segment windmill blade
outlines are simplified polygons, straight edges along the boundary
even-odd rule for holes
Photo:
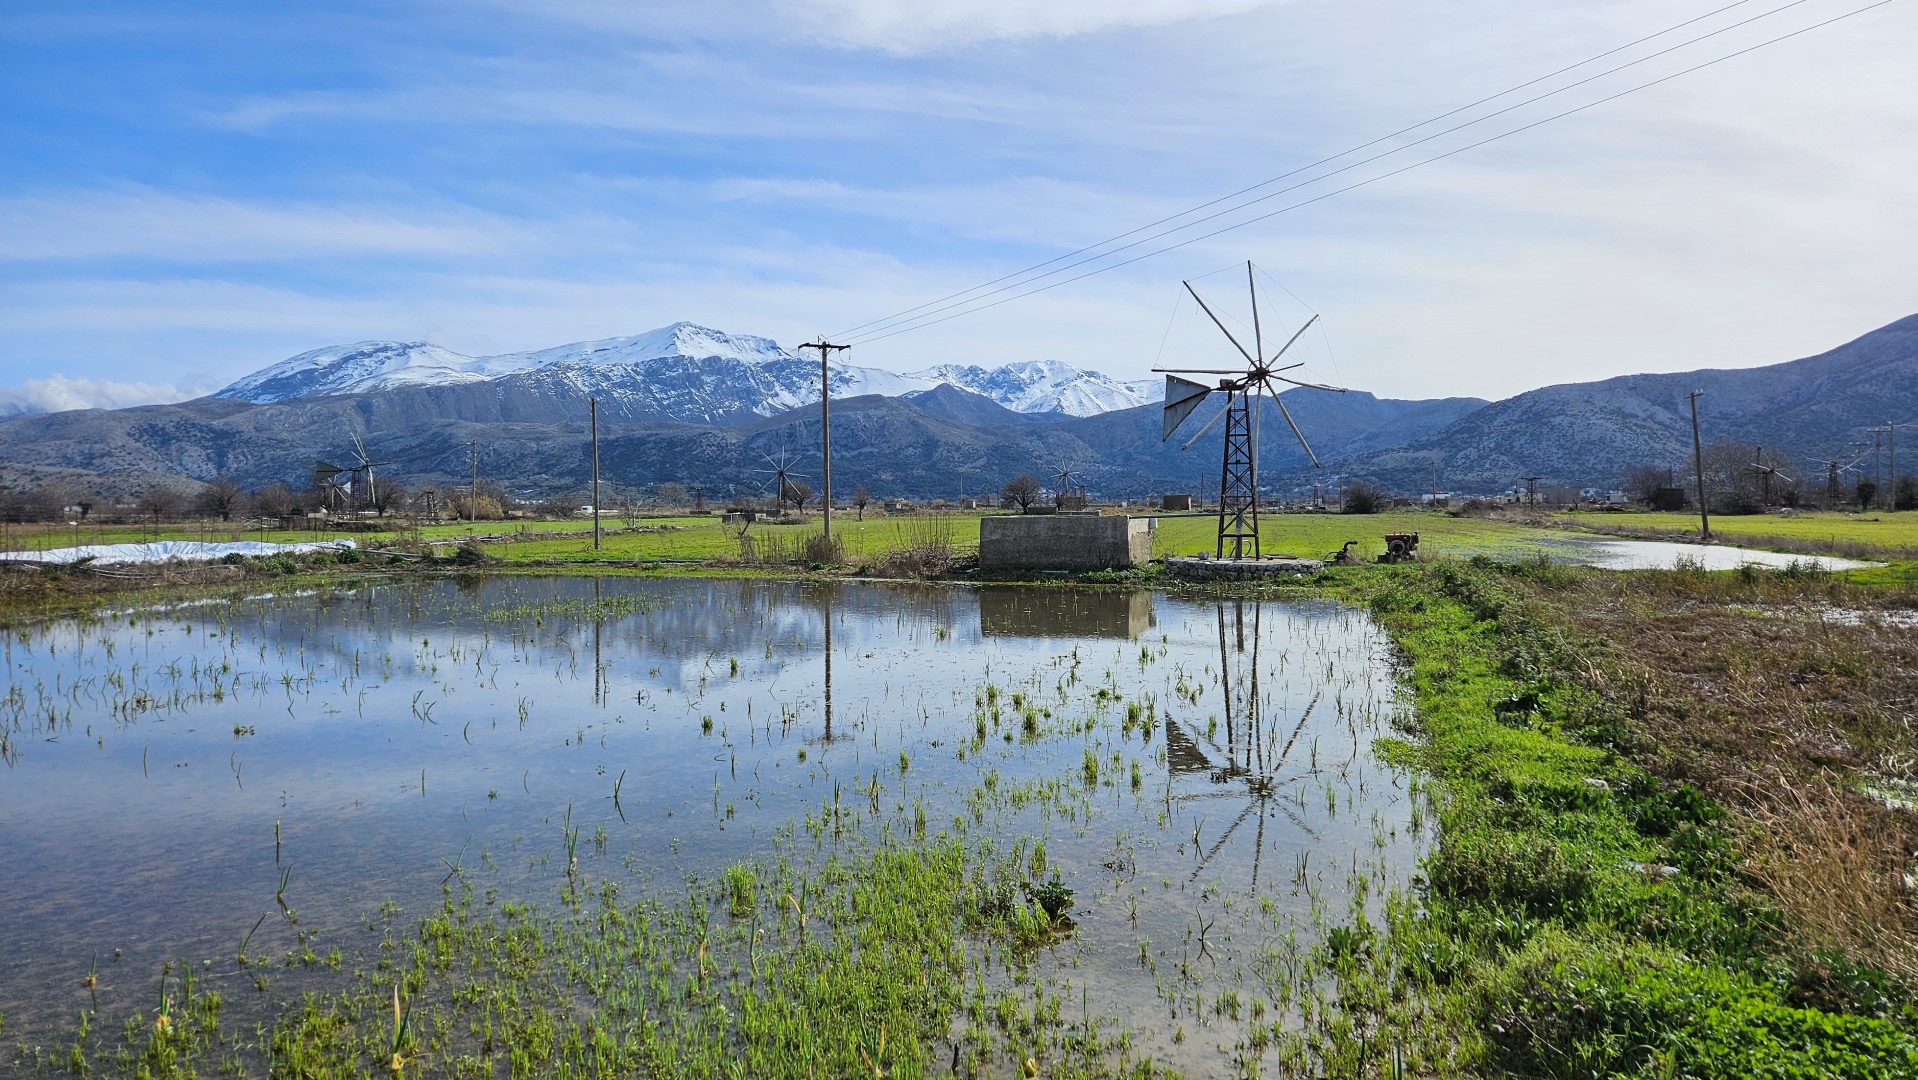
[[[1313,383],[1290,378],[1281,375],[1273,374],[1268,377],[1295,386],[1331,392],[1342,393],[1348,392],[1348,388],[1324,384]]]
[[[1206,398],[1212,391],[1212,387],[1168,374],[1166,378],[1166,390],[1163,411],[1162,442],[1168,440],[1170,436]]]
[[[1274,394],[1273,398],[1276,405],[1315,468],[1322,468],[1321,464],[1305,439],[1302,433],[1283,402],[1281,395]]]
[[[1254,357],[1262,355],[1262,332],[1257,300],[1256,286],[1254,276],[1253,264],[1248,259],[1247,266],[1248,288],[1250,298],[1253,321],[1254,337],[1254,346],[1253,353]]]
[[[1314,314],[1267,362],[1267,366],[1281,358],[1318,319],[1320,315]]]
[[[1248,363],[1257,366],[1258,362],[1252,353],[1248,352],[1199,295],[1189,282],[1182,282],[1205,313],[1243,356],[1247,359]]]
[[[1189,439],[1180,447],[1182,451],[1188,449],[1193,445],[1221,420],[1227,415],[1229,408],[1220,412],[1204,425]]]
[[[1770,472],[1780,480],[1786,483],[1796,483],[1793,478],[1774,469]]]
[[[329,480],[347,470],[320,459],[316,459],[313,473],[317,480]]]

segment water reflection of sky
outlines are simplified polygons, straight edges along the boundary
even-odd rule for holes
[[[1405,779],[1375,763],[1368,748],[1397,708],[1382,641],[1362,614],[1329,604],[1193,601],[1144,592],[615,578],[506,579],[404,583],[57,624],[5,645],[15,760],[0,776],[0,911],[8,912],[0,1003],[11,1036],[70,1016],[90,957],[123,954],[102,980],[103,1004],[135,1006],[166,959],[230,956],[290,870],[286,900],[323,941],[354,948],[367,908],[389,897],[411,906],[436,904],[449,862],[462,858],[481,887],[542,899],[554,895],[565,815],[582,829],[588,872],[662,886],[770,849],[773,831],[817,807],[835,783],[879,777],[892,804],[925,800],[936,826],[990,773],[1002,784],[1079,774],[1089,748],[1111,773],[1141,777],[1090,793],[1091,820],[1063,822],[1038,809],[1004,812],[1010,833],[1046,836],[1050,855],[1079,890],[1079,934],[1039,965],[1096,991],[1105,1007],[1151,1018],[1155,986],[1136,966],[1136,939],[1174,942],[1198,911],[1217,920],[1220,895],[1261,893],[1286,911],[1305,905],[1293,876],[1303,853],[1333,895],[1350,867],[1373,863],[1398,881],[1413,858]],[[985,685],[998,687],[1011,729],[1019,723],[1011,698],[1051,711],[1042,739],[970,743]],[[1219,949],[1245,948],[1274,929],[1248,903],[1231,910],[1213,939]],[[253,951],[289,949],[296,931],[276,916],[262,926]],[[1153,734],[1120,730],[1127,703],[1152,702]],[[824,740],[828,632],[834,741]],[[1164,1043],[1162,1058],[1199,1052]],[[1092,732],[1061,730],[1091,717]]]

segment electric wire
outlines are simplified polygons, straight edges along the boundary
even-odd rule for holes
[[[910,320],[907,324],[859,336],[848,344],[867,344],[976,313],[1129,265],[1233,231],[1427,165],[1510,137],[1718,64],[1890,4],[1894,0],[1877,0],[1872,3],[1617,92],[1506,131],[1432,156],[1274,210],[1113,263],[975,306],[951,305],[960,309],[939,317]],[[1162,233],[1126,247],[1131,247],[1181,231],[1184,227]],[[983,300],[988,296],[1018,288],[1014,285],[974,299]],[[1235,208],[1240,209],[1271,197],[1266,196]],[[1028,284],[1043,279],[1048,274],[1019,284]],[[1097,259],[1089,259],[1073,265],[1082,265]]]
[[[851,335],[878,325],[894,323],[916,312],[963,297],[1096,249],[1260,189],[1303,172],[1329,163],[1508,95],[1744,5],[1753,0],[1735,0],[1728,4],[1537,77],[1358,145],[1160,219],[981,284],[836,333],[833,337]]]
[[[1697,43],[1804,4],[1810,0],[1790,0],[1785,4],[1658,51],[1412,141],[1214,212],[1112,249],[1078,259],[1056,269],[983,293],[969,300],[943,305],[909,318],[880,320],[888,325],[876,327],[865,335],[867,339],[883,330],[934,315],[1092,263],[1205,223],[1375,162],[1476,125]]]

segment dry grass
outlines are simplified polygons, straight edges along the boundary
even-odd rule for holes
[[[1822,575],[1784,573],[1714,574],[1675,572],[1623,575],[1580,573],[1533,585],[1541,605],[1578,638],[1599,644],[1582,678],[1590,688],[1626,706],[1631,726],[1629,751],[1668,781],[1691,783],[1730,808],[1751,881],[1769,895],[1786,920],[1786,932],[1808,951],[1832,949],[1903,975],[1918,977],[1918,899],[1905,876],[1918,871],[1918,814],[1889,806],[1864,790],[1873,783],[1918,781],[1918,631],[1872,613],[1909,611],[1911,595],[1853,590]],[[1827,617],[1833,607],[1864,613],[1850,623]]]
[[[1909,837],[1909,816],[1826,781],[1796,782],[1780,775],[1770,784],[1750,788],[1742,815],[1749,826],[1743,847],[1747,872],[1771,897],[1784,915],[1788,932],[1807,952],[1841,949],[1850,957],[1905,977],[1918,979],[1918,898],[1905,881],[1913,855],[1904,843]]]
[[[868,567],[871,573],[884,577],[915,577],[926,578],[944,576],[952,567],[955,560],[954,529],[950,518],[913,518],[896,523],[889,549]]]

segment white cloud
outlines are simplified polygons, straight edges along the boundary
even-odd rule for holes
[[[27,380],[14,387],[0,387],[0,417],[82,409],[114,409],[184,400],[195,395],[176,386],[138,382],[123,382],[53,375],[45,378]]]

